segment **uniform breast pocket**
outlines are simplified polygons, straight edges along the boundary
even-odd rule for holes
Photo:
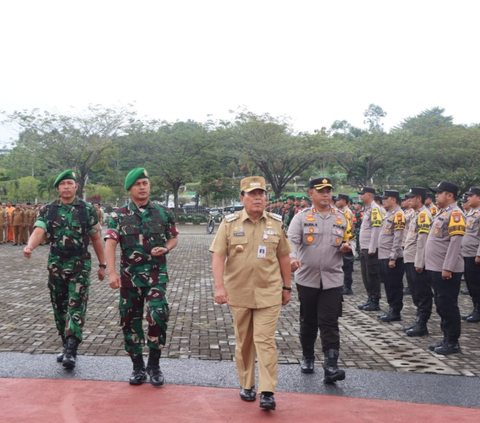
[[[230,240],[230,253],[233,254],[245,254],[245,250],[247,249],[248,243],[248,239],[245,237],[231,237]]]
[[[331,238],[331,244],[334,246],[338,247],[341,245],[344,234],[344,230],[337,228],[333,228]]]
[[[268,236],[268,238],[264,240],[264,244],[266,248],[266,251],[267,257],[272,256],[270,257],[276,256],[276,253],[278,248],[279,240],[279,236]]]
[[[303,241],[304,245],[314,245],[317,240],[319,235],[319,231],[318,227],[305,227],[304,230]]]
[[[434,221],[432,225],[432,229],[435,235],[442,235],[443,228],[446,226],[445,220],[438,220],[438,219]]]

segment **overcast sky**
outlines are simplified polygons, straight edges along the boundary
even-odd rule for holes
[[[228,111],[243,106],[254,112],[291,116],[295,130],[307,131],[329,126],[336,120],[346,120],[357,126],[363,126],[363,113],[370,103],[380,105],[388,114],[384,121],[387,129],[408,117],[435,106],[443,107],[457,124],[480,123],[479,1],[405,0],[401,1],[371,0],[303,1],[259,0],[121,1],[117,0],[43,1],[0,0],[0,110],[8,111],[37,108],[66,113],[70,107],[83,111],[89,103],[109,106],[133,103],[140,115],[172,121],[190,119],[203,122],[208,118],[229,118]],[[16,135],[12,129],[0,131],[0,148]]]

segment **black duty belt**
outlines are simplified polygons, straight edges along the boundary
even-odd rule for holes
[[[88,253],[88,249],[87,247],[79,249],[63,251],[53,247],[50,248],[50,253],[54,255],[58,256],[62,258],[70,258],[75,256],[79,256]]]

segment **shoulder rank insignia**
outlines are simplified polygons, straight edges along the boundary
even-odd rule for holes
[[[236,214],[230,214],[225,216],[225,221],[227,222],[231,222],[239,218],[238,217]]]
[[[278,221],[282,222],[282,216],[279,215],[274,213],[269,213],[269,216]]]

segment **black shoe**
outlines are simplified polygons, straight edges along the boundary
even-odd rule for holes
[[[69,336],[66,340],[66,348],[65,353],[62,360],[62,364],[64,368],[69,369],[73,369],[76,365],[76,361],[77,349],[80,342],[75,336]]]
[[[464,295],[469,295],[469,290],[467,289],[462,289],[461,288],[460,293]]]
[[[146,371],[150,378],[150,384],[156,387],[160,387],[160,386],[164,385],[164,378],[163,374],[160,369],[159,365],[159,361],[161,354],[161,350],[150,349],[148,361]]]
[[[472,323],[476,323],[480,322],[480,312],[478,309],[467,318],[466,319],[467,322]]]
[[[407,331],[411,329],[416,326],[419,321],[419,320],[418,316],[415,321],[412,325],[406,327],[402,327],[402,331],[406,332]]]
[[[411,295],[411,290],[408,286],[403,289],[403,294],[406,295]]]
[[[392,310],[390,310],[390,311],[386,313],[379,317],[379,321],[380,320],[384,322],[389,322],[400,321],[402,320],[401,316],[399,312],[395,312]]]
[[[61,336],[63,345],[63,349],[62,352],[57,355],[56,360],[58,363],[63,362],[63,358],[66,352],[66,340],[64,336]]]
[[[262,392],[261,394],[260,405],[259,405],[261,409],[268,410],[275,410],[276,406],[276,405],[273,394],[269,395],[266,394]]]
[[[363,306],[363,311],[380,311],[381,309],[379,305],[379,299],[372,299],[370,303],[364,307]]]
[[[440,346],[436,347],[434,350],[435,353],[443,355],[448,355],[456,353],[462,353],[460,346],[458,342],[445,342]]]
[[[471,313],[463,315],[461,315],[461,319],[464,320],[466,320],[474,314],[473,310]]]
[[[314,363],[315,357],[313,356],[303,356],[302,358],[301,371],[303,373],[310,374],[314,372]]]
[[[428,349],[431,351],[433,351],[437,348],[443,345],[445,341],[446,340],[443,340],[436,343],[432,344],[430,344],[428,345]]]
[[[134,385],[140,385],[146,381],[147,377],[146,373],[145,366],[142,354],[139,354],[132,357],[133,367],[133,371],[129,379],[129,384]]]
[[[352,289],[350,288],[345,287],[343,291],[343,295],[352,295],[354,294]]]
[[[243,401],[251,402],[256,400],[256,396],[255,387],[250,388],[252,389],[247,389],[241,388],[240,392],[240,396]]]
[[[358,309],[362,310],[371,303],[372,299],[371,297],[368,297],[367,301],[363,304],[359,304],[358,307]]]
[[[422,321],[419,321],[418,323],[411,328],[406,331],[406,335],[413,337],[418,337],[426,335],[429,335],[428,329],[426,323]]]

